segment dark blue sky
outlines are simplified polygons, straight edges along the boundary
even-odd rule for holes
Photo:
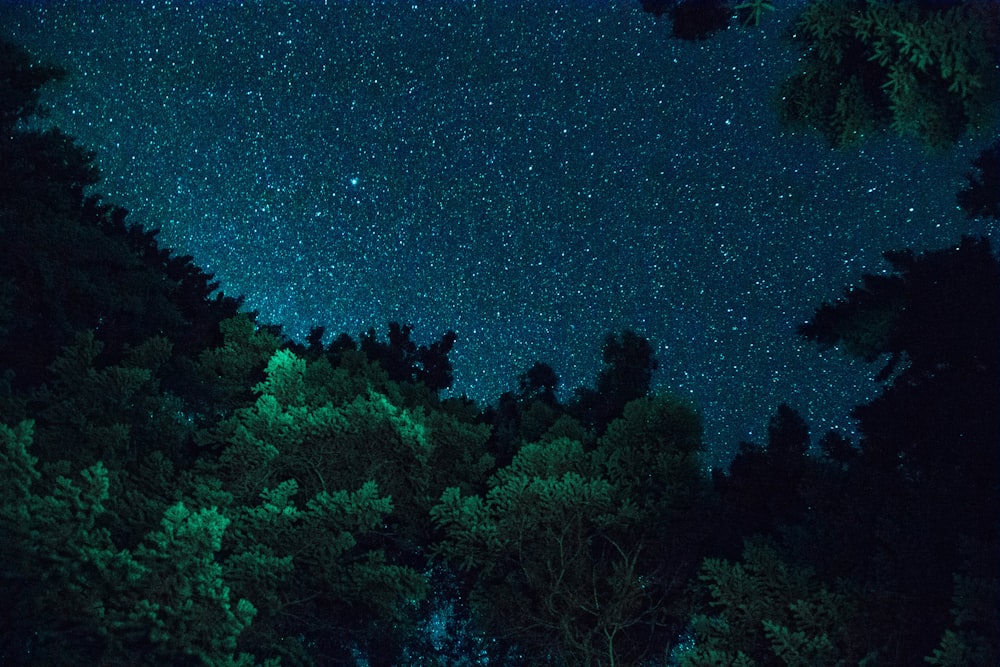
[[[798,341],[793,328],[867,271],[881,271],[883,249],[943,247],[969,232],[999,237],[997,226],[965,219],[954,203],[963,173],[990,136],[966,139],[946,155],[929,155],[919,145],[881,134],[845,151],[831,151],[818,135],[783,133],[771,104],[774,88],[794,64],[798,51],[781,36],[795,13],[784,2],[756,29],[732,29],[702,44],[678,42],[635,1],[182,2],[0,3],[0,30],[36,55],[68,67],[72,76],[48,95],[54,121],[96,151],[105,179],[98,189],[133,211],[133,221],[162,229],[161,241],[218,275],[227,293],[246,295],[248,306],[300,337],[315,323],[354,335],[392,320],[412,323],[420,343],[456,330],[456,390],[483,402],[493,400],[537,359],[552,364],[566,389],[591,382],[599,369],[602,336],[629,326],[651,340],[661,363],[655,387],[688,396],[702,409],[713,455],[727,457],[741,438],[762,441],[768,416],[784,400],[810,418],[815,438],[831,427],[850,428],[849,408],[873,392],[872,369]]]

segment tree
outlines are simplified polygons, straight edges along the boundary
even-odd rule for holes
[[[556,388],[559,382],[557,375],[550,365],[537,361],[530,369],[519,376],[518,398],[523,401],[539,400],[548,405],[552,406],[557,403],[556,394]]]
[[[645,396],[649,391],[653,374],[659,367],[652,347],[647,340],[631,330],[625,330],[620,335],[610,334],[606,336],[602,350],[604,366],[598,376],[595,389],[583,388],[577,389],[575,398],[569,407],[570,414],[592,428],[596,434],[601,434],[610,422],[621,415],[626,404],[635,399]]]
[[[396,322],[391,322],[389,326],[388,343],[378,342],[374,329],[370,329],[361,339],[360,348],[371,360],[380,364],[394,381],[406,383],[421,382],[436,393],[447,388],[453,383],[452,366],[447,356],[458,338],[454,331],[447,331],[441,339],[428,346],[418,346],[409,339],[413,328],[409,325],[402,326]]]
[[[769,421],[767,445],[763,447],[750,443],[741,443],[726,475],[715,474],[715,487],[721,499],[723,515],[720,519],[732,539],[759,533],[771,534],[781,526],[797,520],[806,506],[801,493],[803,481],[812,466],[806,455],[809,445],[809,426],[797,412],[783,402]]]
[[[987,240],[964,237],[958,247],[916,255],[910,251],[885,253],[895,273],[888,275],[865,275],[862,287],[852,289],[836,304],[822,304],[811,321],[800,327],[800,334],[825,346],[844,342],[847,352],[871,361],[888,355],[888,361],[877,377],[891,382],[879,397],[854,411],[862,431],[861,452],[867,462],[887,470],[896,470],[963,489],[961,507],[972,507],[996,493],[1000,417],[995,409],[1000,402],[1000,351],[995,341],[1000,340],[1000,266]]]
[[[983,150],[973,161],[973,166],[979,173],[969,172],[964,175],[968,183],[968,187],[958,192],[956,198],[959,205],[965,212],[966,216],[970,218],[979,217],[990,217],[1000,219],[1000,140],[996,140],[990,147]]]
[[[77,480],[61,476],[47,481],[37,468],[38,459],[29,454],[34,426],[29,420],[11,428],[0,424],[0,479],[4,480],[0,495],[0,526],[5,537],[1,548],[5,567],[0,581],[9,599],[0,649],[5,662],[16,664],[29,660],[53,665],[132,661],[129,656],[142,656],[151,663],[253,665],[251,656],[235,654],[237,639],[254,617],[255,608],[246,599],[232,600],[216,558],[228,520],[213,507],[192,511],[181,502],[165,509],[160,530],[151,531],[133,552],[116,544],[105,520],[109,491],[109,472],[100,461],[82,471]]]
[[[863,603],[860,593],[845,583],[831,589],[818,582],[810,568],[786,562],[772,543],[761,539],[746,541],[740,563],[710,557],[703,562],[699,578],[710,596],[712,613],[695,615],[690,622],[696,641],[691,649],[680,651],[679,664],[685,667],[707,667],[711,665],[737,665],[744,666],[778,664],[799,667],[818,667],[845,664],[873,664],[879,653],[872,649],[873,634],[863,623],[859,611]]]
[[[628,405],[622,418],[614,422],[593,452],[587,452],[580,442],[564,437],[526,444],[518,450],[510,464],[491,476],[486,493],[470,494],[449,487],[430,514],[442,537],[434,549],[472,577],[471,601],[474,618],[492,634],[511,643],[532,662],[562,665],[636,665],[665,646],[673,631],[670,612],[688,572],[700,556],[690,550],[692,519],[704,485],[697,458],[701,442],[701,420],[687,405],[669,397],[639,399]]]
[[[14,372],[12,382],[19,387],[38,387],[45,379],[47,365],[84,329],[94,330],[106,362],[117,363],[125,349],[156,335],[169,337],[178,355],[189,355],[206,344],[217,342],[218,322],[236,314],[240,301],[213,293],[218,286],[187,257],[176,257],[156,243],[156,233],[126,223],[127,211],[100,203],[100,197],[84,195],[85,188],[99,182],[93,154],[57,128],[40,129],[39,87],[62,76],[58,68],[35,65],[24,51],[2,41],[0,51],[0,251],[0,365]]]
[[[871,0],[820,0],[807,4],[795,22],[795,36],[806,48],[797,70],[780,88],[779,111],[785,124],[806,125],[820,130],[833,146],[844,148],[875,129],[888,128],[901,135],[915,136],[931,148],[942,149],[952,145],[968,128],[985,127],[990,121],[997,90],[996,55],[991,47],[1000,24],[1000,13],[994,3],[960,2],[937,6],[906,2],[878,2]]]
[[[933,650],[933,639],[948,620],[948,605],[943,598],[963,558],[959,545],[970,537],[994,541],[1000,522],[997,498],[1000,494],[1000,368],[997,341],[1000,337],[1000,265],[986,240],[965,237],[956,247],[916,254],[910,251],[885,253],[894,271],[887,275],[868,275],[837,302],[823,304],[799,333],[823,346],[842,344],[847,352],[871,361],[888,359],[875,378],[885,384],[881,395],[851,413],[858,419],[861,438],[857,454],[834,442],[830,443],[841,455],[822,483],[809,482],[810,529],[797,541],[813,562],[840,575],[847,573],[862,587],[884,591],[885,617],[881,623],[892,653],[904,661],[919,661]],[[833,548],[841,551],[839,559],[822,555]],[[836,498],[851,497],[849,506]]]

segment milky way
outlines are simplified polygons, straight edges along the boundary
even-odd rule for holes
[[[393,320],[411,323],[419,343],[456,330],[455,391],[490,403],[537,359],[553,365],[565,391],[594,381],[605,333],[631,327],[654,343],[660,364],[655,386],[693,399],[706,419],[706,440],[716,461],[728,457],[741,439],[762,442],[768,417],[782,400],[803,412],[818,437],[828,428],[850,429],[849,408],[875,391],[874,369],[797,340],[793,329],[865,272],[884,270],[883,249],[946,247],[966,232],[999,235],[996,227],[964,219],[953,198],[971,161],[989,138],[969,138],[947,154],[934,156],[898,137],[876,136],[855,148],[834,152],[816,134],[783,132],[770,101],[799,54],[783,35],[794,14],[788,8],[765,15],[761,29],[733,29],[696,45],[671,39],[669,24],[642,13],[637,2],[414,2],[50,2],[38,7],[0,3],[0,30],[37,56],[69,68],[70,78],[47,93],[53,121],[95,151],[105,179],[97,189],[133,211],[132,221],[162,229],[161,241],[215,274],[226,290],[299,339],[315,324],[354,335]]]

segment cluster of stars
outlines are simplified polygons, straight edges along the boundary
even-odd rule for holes
[[[778,124],[769,99],[799,54],[780,37],[793,11],[768,12],[756,30],[733,28],[704,43],[679,42],[633,2],[543,2],[131,3],[106,13],[61,2],[0,8],[7,37],[71,71],[71,80],[48,95],[54,121],[96,151],[105,178],[99,189],[132,210],[137,222],[162,229],[162,240],[216,274],[227,293],[246,295],[247,304],[300,340],[313,324],[355,335],[393,320],[412,324],[421,343],[456,329],[456,390],[487,404],[538,359],[554,366],[566,391],[594,381],[604,334],[630,327],[653,342],[661,362],[655,389],[685,394],[701,408],[712,453],[721,462],[746,438],[761,442],[768,417],[783,400],[804,413],[817,436],[828,428],[850,429],[849,408],[874,392],[872,370],[798,341],[793,329],[867,271],[878,271],[883,249],[941,247],[974,230],[955,208],[954,193],[979,146],[972,140],[939,157],[892,137],[875,137],[861,149],[832,152],[817,135],[788,135]]]

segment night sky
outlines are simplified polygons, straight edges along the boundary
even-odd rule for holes
[[[160,241],[217,276],[225,290],[300,341],[313,324],[354,336],[373,326],[383,337],[389,320],[411,323],[420,344],[455,329],[455,391],[491,403],[537,360],[550,363],[565,393],[596,378],[604,334],[630,327],[651,340],[660,362],[654,388],[690,397],[705,415],[707,444],[717,459],[729,457],[740,440],[764,441],[766,420],[780,402],[788,402],[811,421],[814,439],[831,427],[850,429],[849,408],[874,393],[875,366],[853,363],[796,338],[794,328],[867,271],[884,270],[883,249],[945,247],[965,233],[988,234],[998,246],[998,225],[966,220],[954,203],[964,173],[991,135],[966,139],[948,154],[933,156],[914,143],[883,134],[845,151],[830,150],[818,134],[789,134],[780,128],[770,100],[799,53],[782,35],[795,14],[788,1],[764,16],[761,29],[734,28],[698,45],[671,39],[669,22],[641,12],[638,1],[413,1],[78,2],[0,2],[0,32],[38,57],[69,68],[70,78],[47,94],[53,121],[94,151],[105,180],[96,189],[132,211],[131,221],[162,230]]]

